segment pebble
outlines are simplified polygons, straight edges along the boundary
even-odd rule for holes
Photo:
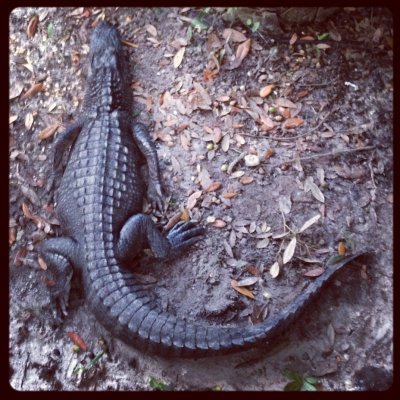
[[[250,167],[254,167],[259,165],[260,164],[260,160],[258,156],[256,155],[249,154],[244,157],[245,163],[246,166]]]

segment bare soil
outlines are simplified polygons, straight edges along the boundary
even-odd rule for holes
[[[283,30],[262,25],[254,32],[237,20],[230,22],[223,18],[223,8],[204,14],[200,9],[158,8],[34,8],[17,8],[10,14],[10,197],[9,201],[10,263],[10,385],[17,390],[153,390],[162,383],[170,390],[282,390],[289,381],[281,372],[286,369],[318,378],[318,389],[331,391],[385,389],[392,384],[393,355],[393,234],[393,150],[393,22],[387,9],[347,8],[324,22]],[[168,206],[166,215],[153,214],[162,228],[172,218],[191,218],[207,226],[206,237],[181,260],[163,265],[142,262],[137,271],[147,275],[150,289],[164,309],[188,318],[219,323],[252,323],[278,312],[306,287],[330,256],[338,254],[341,240],[347,250],[370,250],[370,257],[343,272],[270,351],[252,350],[240,354],[195,360],[164,359],[123,344],[97,322],[86,305],[78,277],[73,280],[68,316],[61,325],[55,325],[47,287],[53,283],[38,258],[37,246],[48,237],[61,234],[51,196],[46,187],[51,171],[51,148],[57,125],[69,123],[77,113],[83,98],[89,38],[95,21],[101,17],[118,24],[132,67],[134,96],[137,119],[148,126],[157,144]],[[318,213],[321,219],[296,236],[298,244],[290,261],[282,265],[283,254],[296,230]],[[254,277],[259,279],[247,288],[254,296],[254,300],[233,289],[230,281]],[[76,352],[68,332],[73,332],[85,342],[89,350]],[[261,163],[248,167],[243,156],[255,155]],[[277,260],[281,264],[276,278],[269,270]],[[274,85],[269,95],[259,91],[267,85]],[[34,15],[39,17],[36,31],[30,21]],[[226,28],[235,29],[230,38],[226,36]],[[202,29],[191,22],[201,18]]]

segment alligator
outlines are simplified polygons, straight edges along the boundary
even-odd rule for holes
[[[143,249],[150,249],[156,259],[169,260],[179,258],[191,246],[204,236],[205,228],[191,221],[178,223],[165,235],[160,232],[149,215],[142,213],[145,195],[154,209],[164,209],[160,169],[155,145],[144,125],[134,122],[132,113],[133,97],[129,87],[129,65],[123,51],[120,35],[115,26],[102,20],[92,34],[88,64],[87,83],[81,114],[55,138],[53,152],[53,171],[61,171],[65,154],[69,149],[68,158],[57,193],[56,212],[64,235],[48,239],[41,244],[40,254],[54,277],[55,285],[49,288],[53,305],[65,316],[73,270],[80,272],[86,298],[94,315],[114,336],[139,349],[163,356],[194,357],[194,358],[240,351],[259,346],[265,347],[280,335],[321,290],[332,277],[361,253],[342,257],[317,278],[291,303],[278,314],[254,325],[226,324],[214,324],[203,321],[192,321],[161,310],[151,296],[148,287],[133,271],[132,264]],[[144,165],[148,172],[147,185],[141,170]]]

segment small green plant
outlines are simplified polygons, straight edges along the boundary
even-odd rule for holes
[[[203,17],[204,19],[205,15],[209,14],[211,9],[210,7],[206,7],[206,8],[201,9],[197,17],[192,20],[192,24],[196,30],[200,31],[204,29],[207,29],[208,27],[203,21]]]
[[[318,380],[314,377],[310,376],[305,376],[303,377],[298,373],[294,371],[286,369],[281,373],[286,377],[291,380],[284,386],[284,391],[316,391],[317,389],[316,385],[318,384]]]
[[[329,33],[327,32],[323,33],[317,35],[318,40],[323,40],[329,37]]]
[[[253,33],[254,33],[258,30],[260,26],[260,22],[259,21],[255,21],[251,18],[248,18],[246,22],[246,25],[249,26]]]
[[[87,371],[95,365],[102,357],[105,353],[103,352],[101,352],[95,356],[88,364],[87,366],[80,367],[76,367],[73,371],[72,373],[75,374],[82,373]]]
[[[150,377],[149,381],[149,385],[153,390],[160,391],[164,391],[168,390],[168,385],[160,380],[155,379],[157,378]]]

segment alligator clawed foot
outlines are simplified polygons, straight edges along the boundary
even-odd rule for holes
[[[177,255],[181,253],[189,247],[195,243],[202,239],[205,229],[203,226],[197,225],[193,222],[189,221],[190,222],[181,222],[174,226],[168,234],[167,237],[172,246],[172,251]]]

